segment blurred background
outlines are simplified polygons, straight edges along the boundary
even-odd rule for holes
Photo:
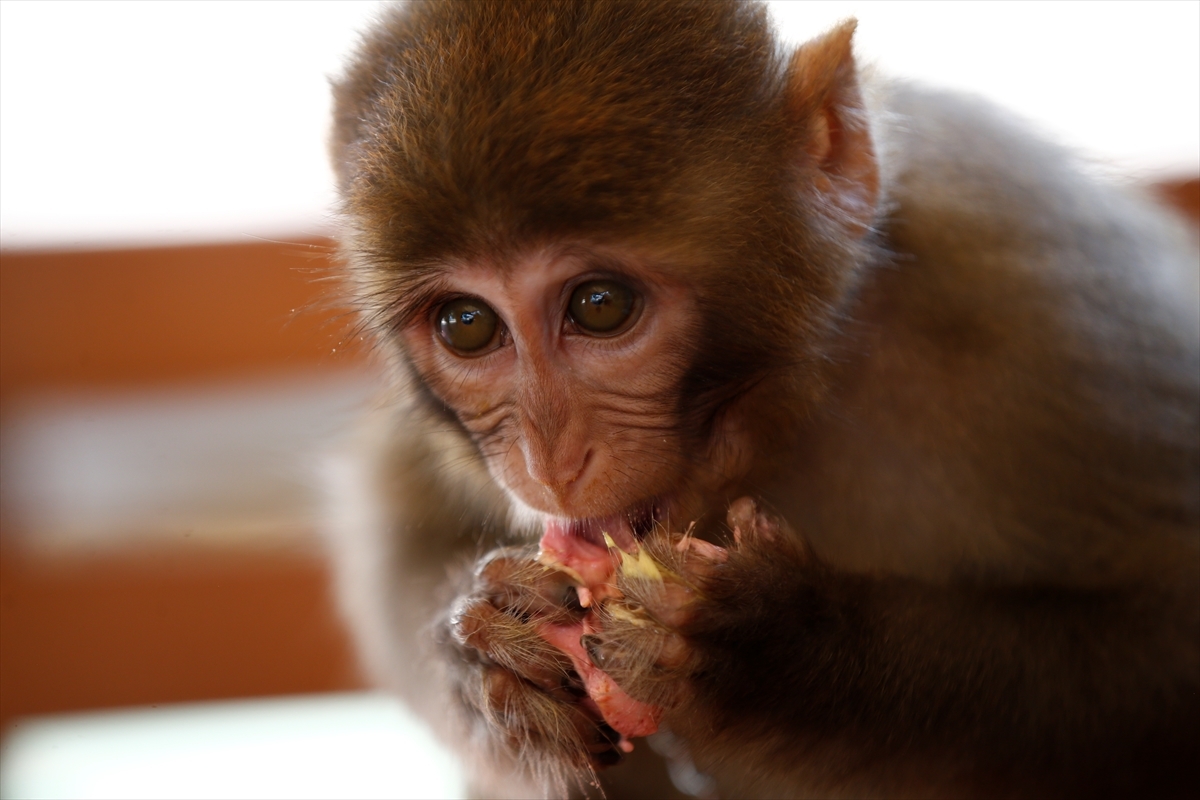
[[[375,3],[49,3],[0,1],[0,727],[0,794],[7,796],[456,796],[462,781],[419,724],[364,685],[333,605],[318,535],[321,466],[376,385],[377,376],[338,299],[331,242],[335,204],[325,153],[329,81],[378,7]],[[858,53],[887,72],[989,96],[1080,153],[1109,178],[1143,186],[1196,221],[1200,209],[1200,2],[1130,3],[774,3],[771,10],[785,38],[797,44],[847,16],[859,17]]]

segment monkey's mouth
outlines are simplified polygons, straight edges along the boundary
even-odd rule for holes
[[[541,539],[539,560],[565,568],[586,585],[600,583],[612,571],[612,558],[609,553],[610,544],[628,552],[636,550],[636,543],[647,536],[665,514],[665,504],[655,499],[627,511],[600,518],[576,519],[547,518]]]

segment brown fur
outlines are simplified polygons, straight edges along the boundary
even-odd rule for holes
[[[642,409],[670,419],[670,454],[647,438],[632,470],[685,487],[711,532],[734,497],[757,495],[803,536],[760,537],[735,549],[684,620],[663,630],[689,642],[667,724],[727,796],[1195,793],[1200,741],[1200,314],[1194,294],[1196,255],[1185,235],[1148,203],[1087,178],[1072,159],[979,102],[859,75],[850,53],[850,24],[784,58],[756,6],[721,2],[415,3],[390,11],[365,40],[336,93],[333,157],[343,198],[351,292],[394,372],[396,392],[374,418],[339,484],[336,552],[344,602],[374,673],[475,753],[476,783],[487,794],[535,792],[596,733],[584,724],[574,746],[542,736],[575,712],[549,702],[554,660],[493,609],[526,609],[541,579],[515,569],[512,596],[467,585],[483,638],[449,641],[447,572],[529,532],[508,526],[508,503],[483,464],[547,434],[502,424],[494,436],[475,429],[447,379],[415,356],[407,332],[428,313],[446,273],[469,263],[508,275],[531,249],[562,246],[632,254],[686,289],[696,308],[660,371],[667,376]],[[613,631],[611,658],[625,642],[638,666],[623,679],[630,689],[665,697],[633,636]],[[568,394],[524,408],[544,424],[595,398]],[[645,498],[615,477],[608,488],[628,504]],[[532,774],[514,759],[535,750],[547,757]],[[525,709],[511,725],[495,715],[509,701]],[[463,699],[463,715],[446,716],[449,697]],[[644,777],[647,796],[668,791]]]

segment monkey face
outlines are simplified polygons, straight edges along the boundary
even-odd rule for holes
[[[694,295],[684,283],[646,257],[594,248],[564,247],[527,252],[502,263],[448,265],[440,274],[424,313],[415,314],[402,333],[405,348],[422,379],[455,413],[486,459],[492,475],[516,502],[543,515],[580,521],[614,517],[632,519],[635,528],[671,512],[696,514],[690,498],[705,482],[690,444],[681,437],[679,419],[681,383],[693,356],[698,324]]]

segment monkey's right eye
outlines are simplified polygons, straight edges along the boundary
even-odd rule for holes
[[[437,323],[438,334],[445,344],[455,351],[464,354],[480,354],[496,341],[499,325],[497,316],[493,309],[481,301],[470,298],[461,298],[447,303],[439,309]]]

